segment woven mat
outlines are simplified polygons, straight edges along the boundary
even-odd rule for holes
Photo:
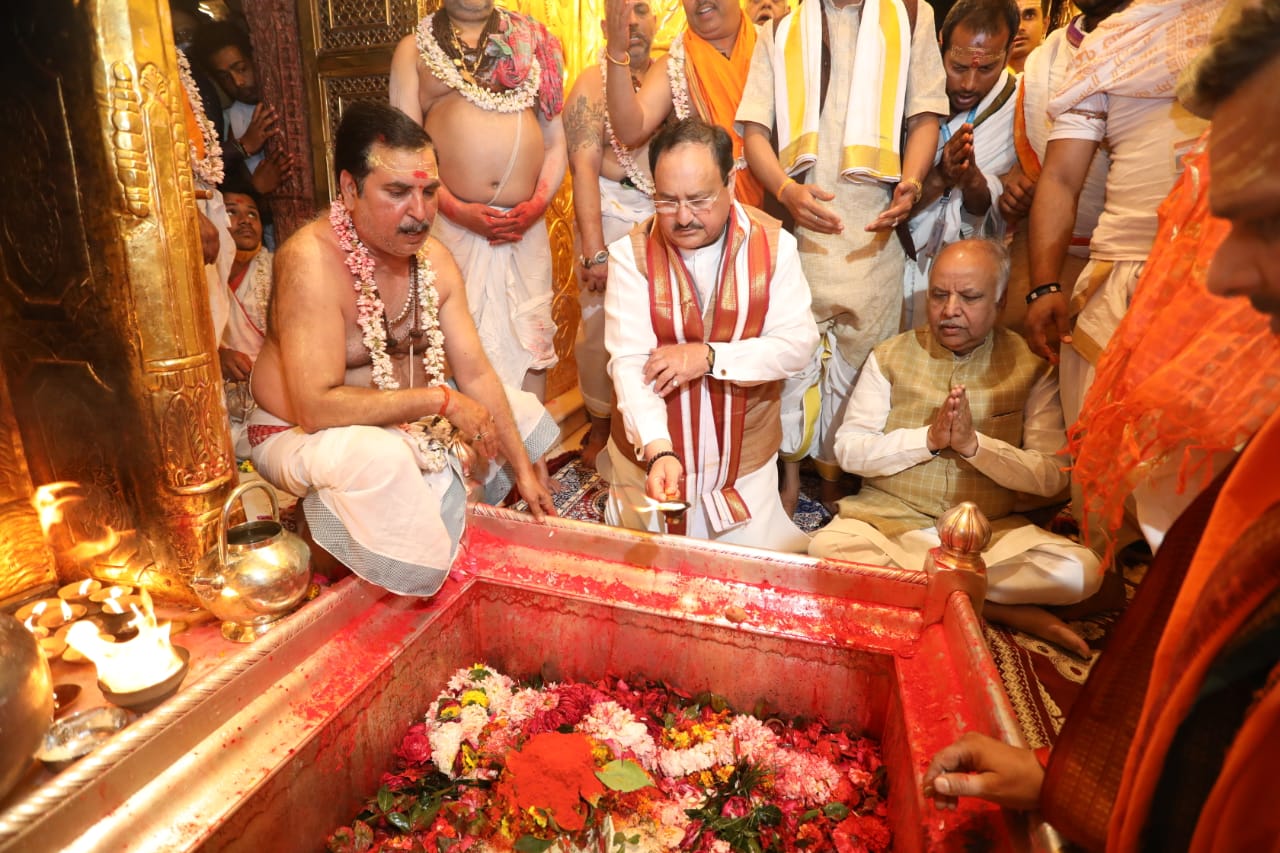
[[[1117,609],[1068,623],[1087,640],[1094,653],[1087,662],[1051,644],[1021,632],[986,622],[985,633],[994,663],[1000,673],[1028,744],[1033,748],[1052,744],[1094,661],[1106,647],[1108,634],[1122,611]],[[563,489],[553,497],[557,510],[562,517],[601,523],[609,486],[593,471],[582,467],[575,450],[551,460],[548,467]],[[808,496],[816,493],[815,478],[806,472],[802,477],[801,498],[793,519],[805,532],[813,532],[828,522],[831,517],[820,503]],[[1130,601],[1146,568],[1145,562],[1131,561],[1124,565],[1126,597]],[[1070,527],[1053,524],[1055,532],[1072,535]],[[516,503],[514,509],[524,509],[523,503]]]

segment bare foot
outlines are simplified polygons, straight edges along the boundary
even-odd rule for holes
[[[997,604],[989,601],[984,604],[983,616],[993,622],[1013,628],[1059,646],[1083,659],[1090,659],[1091,651],[1086,641],[1059,618],[1042,607],[1034,605],[1013,605]]]
[[[801,483],[800,478],[800,461],[791,462],[783,461],[782,466],[782,479],[780,487],[780,496],[783,507],[789,517],[794,515],[798,502]]]
[[[1056,607],[1052,610],[1062,620],[1077,620],[1097,613],[1124,608],[1126,601],[1125,583],[1119,567],[1114,567],[1105,573],[1099,590],[1090,597],[1076,604]]]
[[[828,480],[824,478],[819,478],[819,498],[822,504],[833,517],[838,516],[838,501],[846,495],[839,480]]]
[[[580,464],[585,468],[596,471],[596,458],[605,447],[610,436],[611,418],[601,418],[590,415],[590,428],[580,452]]]

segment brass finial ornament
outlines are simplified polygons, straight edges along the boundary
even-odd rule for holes
[[[955,506],[939,517],[936,524],[944,557],[949,567],[985,573],[985,565],[980,555],[990,542],[991,534],[991,525],[976,504],[969,500]]]
[[[976,615],[981,616],[987,586],[986,567],[981,553],[992,537],[990,523],[975,503],[966,501],[952,508],[938,518],[936,523],[941,545],[930,550],[924,562],[924,569],[929,578],[929,585],[924,612],[925,626],[941,621],[947,603],[953,592],[959,591],[968,595]]]

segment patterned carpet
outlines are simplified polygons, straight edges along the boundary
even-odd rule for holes
[[[985,633],[988,645],[1030,747],[1051,745],[1099,653],[1105,650],[1110,629],[1122,611],[1113,610],[1068,623],[1089,642],[1094,654],[1086,661],[1030,635],[987,622]],[[601,523],[608,487],[594,471],[582,468],[576,450],[552,459],[548,467],[563,489],[553,497],[559,514],[563,517]],[[819,501],[808,496],[816,493],[816,474],[802,473],[802,490],[794,521],[807,532],[814,532],[832,518]],[[1130,600],[1147,566],[1143,560],[1125,560],[1123,553],[1120,560],[1124,568],[1126,600]],[[1071,536],[1073,525],[1057,520],[1051,525],[1056,532]],[[524,509],[522,502],[513,508]]]

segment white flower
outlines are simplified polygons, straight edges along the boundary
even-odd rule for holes
[[[454,779],[453,765],[463,739],[463,731],[460,725],[454,722],[450,722],[430,727],[428,736],[432,749],[432,758],[438,769],[449,777]]]
[[[595,704],[575,729],[580,732],[587,734],[610,747],[617,759],[629,751],[644,768],[651,771],[655,768],[657,746],[644,724],[636,719],[633,713],[612,700]]]

